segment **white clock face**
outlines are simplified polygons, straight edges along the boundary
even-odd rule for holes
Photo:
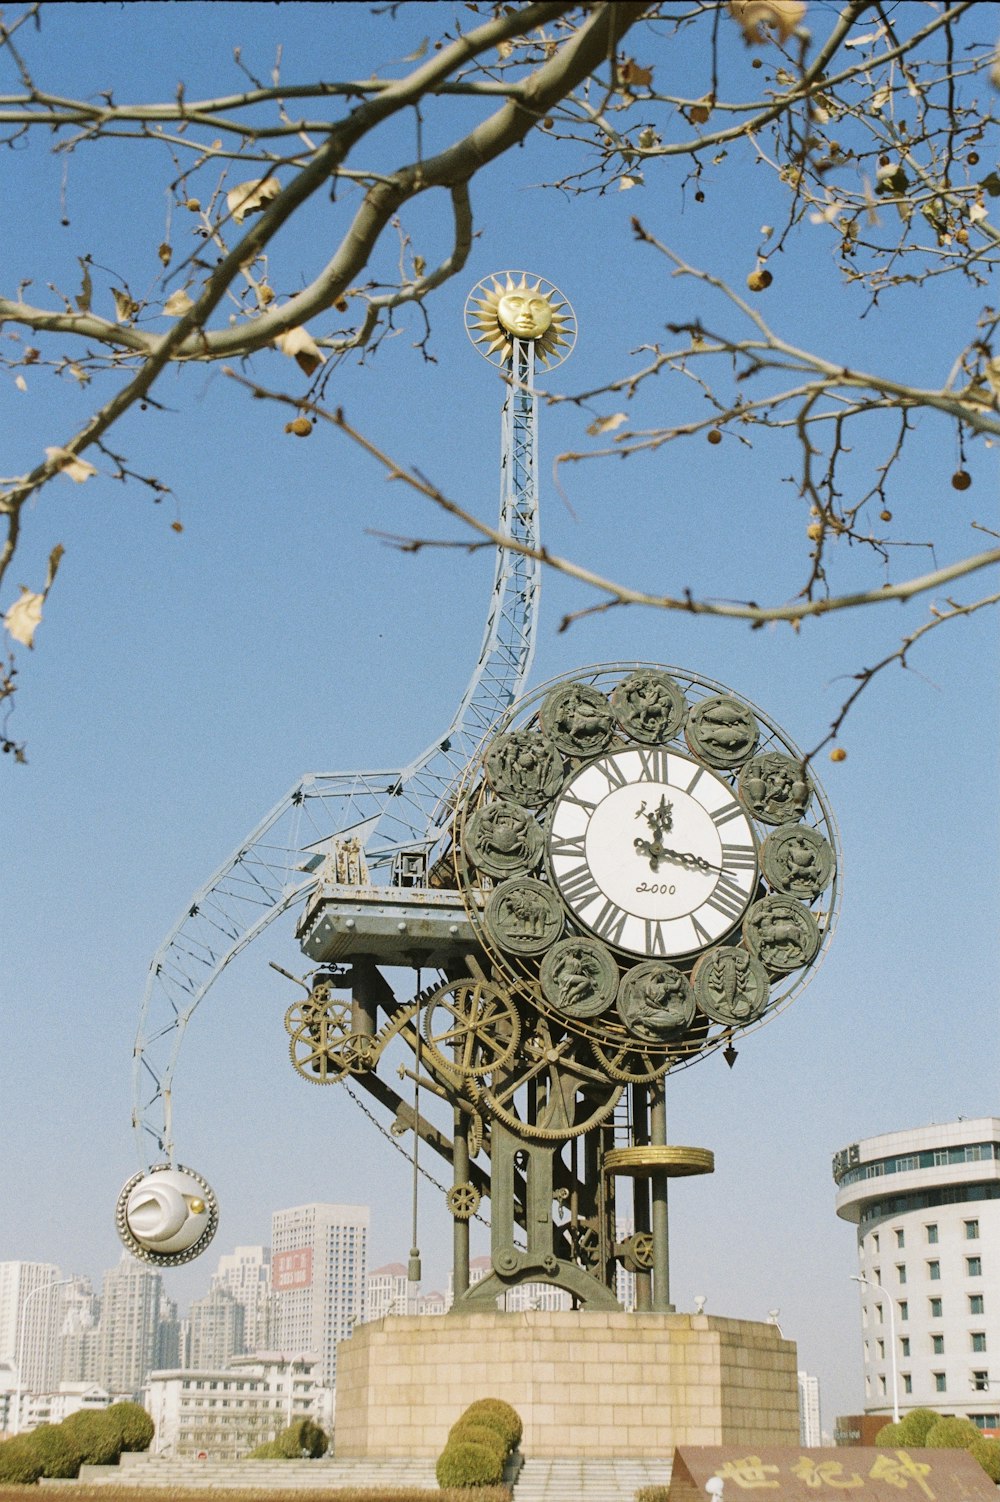
[[[548,857],[552,877],[567,906],[582,925],[611,946],[637,955],[675,957],[690,955],[719,942],[739,923],[756,891],[758,876],[757,847],[752,827],[731,787],[707,768],[674,751],[638,748],[609,753],[592,761],[570,780],[556,802],[550,823]]]

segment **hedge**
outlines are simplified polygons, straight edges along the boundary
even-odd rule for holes
[[[903,1415],[900,1426],[904,1436],[902,1442],[904,1446],[924,1447],[929,1429],[940,1420],[941,1414],[934,1410],[924,1407],[918,1407]]]
[[[105,1412],[107,1420],[118,1437],[120,1452],[139,1452],[148,1450],[155,1433],[155,1426],[150,1416],[141,1405],[128,1401],[122,1401],[111,1405]]]
[[[474,1487],[498,1484],[502,1481],[505,1455],[500,1457],[496,1449],[462,1440],[448,1442],[436,1464],[436,1477],[440,1487]]]
[[[509,1451],[514,1449],[519,1443],[523,1433],[523,1425],[519,1414],[508,1402],[495,1398],[485,1398],[474,1401],[463,1413],[460,1420],[485,1424],[496,1429],[504,1436]]]
[[[60,1427],[80,1453],[80,1464],[107,1466],[117,1464],[121,1451],[120,1437],[117,1425],[108,1419],[107,1410],[80,1410],[66,1417]]]
[[[318,1458],[326,1452],[328,1445],[328,1437],[325,1431],[309,1417],[301,1417],[281,1431],[275,1439],[266,1442],[255,1448],[247,1458],[252,1459],[281,1459]]]
[[[522,1422],[514,1407],[502,1400],[491,1397],[474,1401],[453,1425],[436,1466],[436,1475],[440,1487],[482,1487],[501,1483],[507,1456],[519,1443],[523,1430]]]

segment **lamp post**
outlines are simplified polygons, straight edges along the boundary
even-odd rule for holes
[[[893,1423],[899,1423],[900,1419],[898,1388],[898,1371],[895,1326],[895,1319],[893,1298],[881,1283],[862,1275],[852,1275],[851,1280],[880,1291],[884,1296],[888,1306],[890,1332]]]
[[[44,1293],[50,1293],[52,1289],[73,1283],[75,1278],[68,1278],[39,1285],[28,1293],[22,1302],[19,1314],[19,1326],[16,1359],[16,1379],[14,1425],[13,1431],[15,1435],[20,1433],[20,1409],[23,1387],[23,1362],[25,1338],[27,1331],[26,1309],[32,1298]]]

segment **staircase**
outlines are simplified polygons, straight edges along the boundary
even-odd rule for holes
[[[329,1459],[290,1461],[220,1461],[128,1454],[119,1466],[83,1466],[77,1482],[42,1482],[43,1487],[74,1486],[122,1486],[181,1491],[189,1488],[234,1489],[256,1492],[353,1488],[437,1490],[434,1459]],[[513,1486],[514,1502],[633,1502],[639,1487],[669,1484],[671,1462],[667,1459],[546,1459],[525,1457]]]

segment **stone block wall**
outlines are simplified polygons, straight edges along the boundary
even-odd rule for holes
[[[451,1426],[472,1400],[487,1396],[502,1397],[516,1408],[524,1422],[523,1454],[540,1457],[669,1457],[676,1445],[798,1444],[798,1400],[795,1345],[783,1339],[775,1326],[702,1315],[540,1311],[520,1313],[469,1312],[435,1318],[392,1316],[360,1327],[338,1349],[335,1450],[338,1457],[437,1456]]]

